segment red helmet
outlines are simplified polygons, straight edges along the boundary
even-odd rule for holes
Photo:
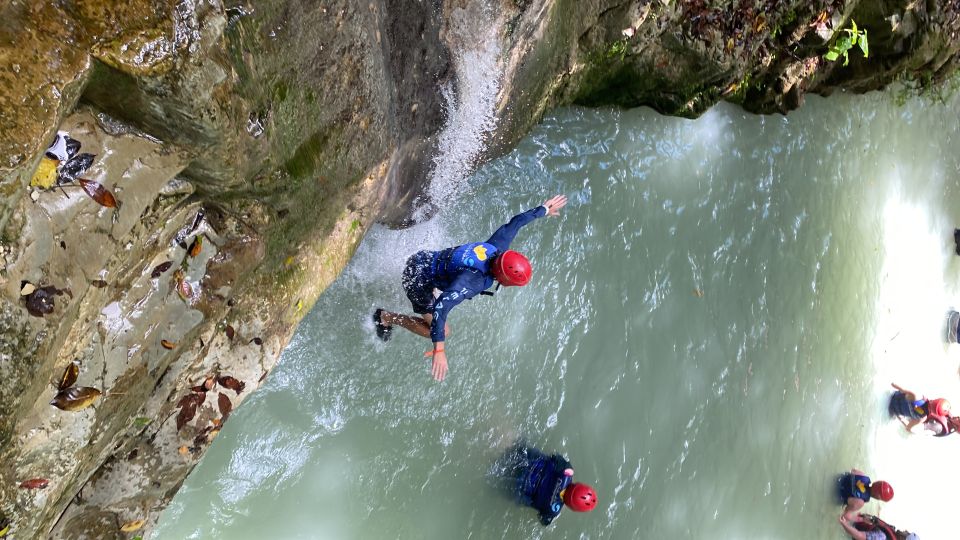
[[[508,286],[525,286],[529,281],[532,274],[532,268],[527,258],[518,252],[511,250],[507,250],[495,258],[493,262],[492,274],[501,285]]]
[[[881,501],[888,502],[894,497],[894,491],[891,485],[885,481],[878,481],[871,484],[870,491],[871,496],[880,499]]]
[[[948,400],[941,398],[940,399],[930,400],[928,406],[928,413],[938,416],[948,416],[951,410],[951,405]]]
[[[571,510],[579,512],[587,512],[594,509],[597,502],[597,498],[593,488],[588,485],[581,483],[572,483],[564,490],[563,501]]]

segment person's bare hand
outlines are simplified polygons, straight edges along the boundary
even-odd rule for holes
[[[435,351],[433,355],[432,374],[435,380],[442,382],[446,375],[448,370],[447,361],[445,352],[441,350],[442,351]]]
[[[559,216],[559,210],[565,206],[568,200],[566,196],[561,194],[562,195],[557,195],[546,201],[542,204],[547,210],[546,216]]]

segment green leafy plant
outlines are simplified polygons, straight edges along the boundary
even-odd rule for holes
[[[842,29],[839,36],[830,47],[824,58],[829,61],[836,61],[842,56],[844,60],[843,65],[846,66],[849,62],[849,51],[858,45],[863,53],[864,59],[869,56],[868,38],[866,29],[859,29],[855,21],[851,21],[851,27]]]

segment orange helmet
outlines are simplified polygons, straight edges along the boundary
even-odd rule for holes
[[[871,484],[870,491],[871,496],[885,502],[891,501],[894,495],[893,487],[886,481],[878,481]]]
[[[529,281],[532,274],[532,268],[527,258],[518,252],[511,250],[507,250],[493,260],[492,274],[501,285],[508,286],[525,286]]]
[[[594,509],[597,502],[597,498],[593,488],[588,485],[581,483],[573,483],[564,490],[563,498],[563,502],[574,511],[581,512],[587,512]]]

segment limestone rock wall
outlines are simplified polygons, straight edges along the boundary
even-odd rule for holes
[[[548,109],[562,104],[652,106],[665,113],[694,117],[722,98],[762,113],[790,111],[810,92],[868,91],[905,78],[925,87],[955,73],[960,0],[633,0],[96,0],[11,0],[0,6],[0,536],[22,538],[126,538],[148,534],[153,523],[237,406],[267,377],[300,319],[343,267],[373,220],[399,227],[429,215],[436,184],[512,147]],[[869,32],[870,57],[852,49],[846,66],[823,57],[854,22]],[[87,167],[43,157],[59,130],[79,143]],[[457,143],[475,145],[451,162],[443,161]]]

